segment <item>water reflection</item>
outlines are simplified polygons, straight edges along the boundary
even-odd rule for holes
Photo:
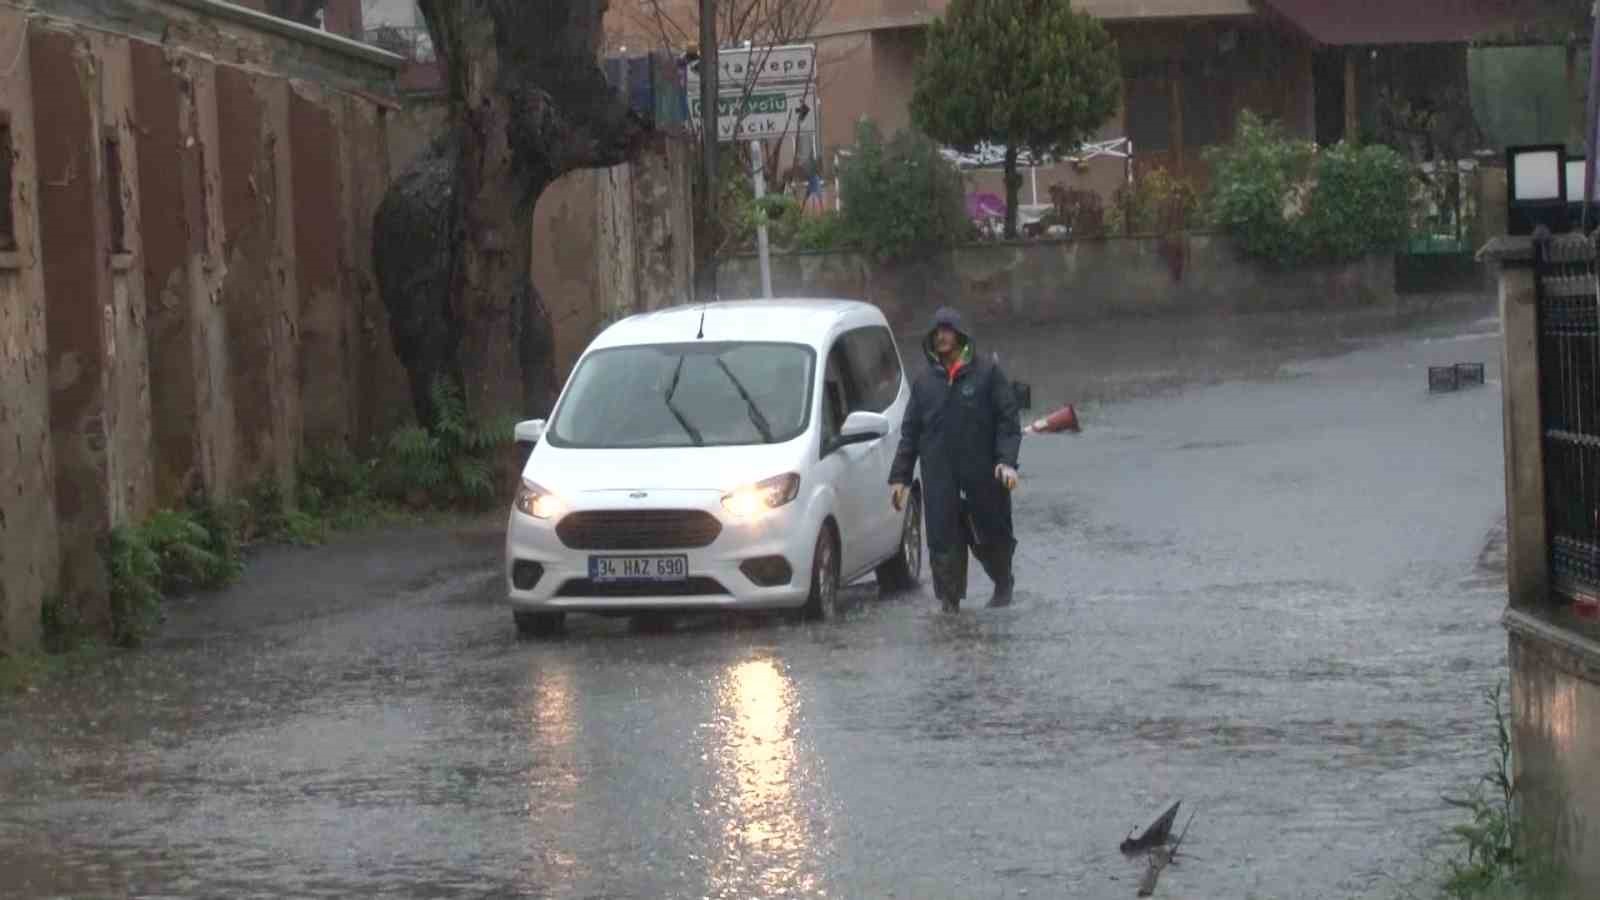
[[[725,672],[718,687],[714,723],[714,758],[717,769],[717,801],[709,812],[719,822],[723,841],[709,871],[710,885],[716,896],[822,894],[817,873],[820,863],[817,836],[806,812],[802,791],[806,776],[797,749],[796,696],[794,686],[780,665],[772,659],[760,658],[738,663]]]
[[[577,730],[573,677],[569,667],[558,664],[531,669],[519,715],[527,730],[527,768],[529,854],[536,866],[535,879],[571,884],[580,861],[569,848],[547,841],[551,835],[550,823],[566,820],[575,807],[580,778],[577,766],[575,743]]]

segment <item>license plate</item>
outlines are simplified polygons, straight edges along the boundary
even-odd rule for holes
[[[672,582],[687,580],[687,558],[684,554],[663,556],[592,556],[589,561],[590,580],[597,582]]]

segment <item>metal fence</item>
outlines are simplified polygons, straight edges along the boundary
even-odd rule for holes
[[[1594,242],[1578,234],[1535,243],[1535,269],[1537,290],[1543,450],[1552,588],[1568,597],[1600,594],[1600,283]]]

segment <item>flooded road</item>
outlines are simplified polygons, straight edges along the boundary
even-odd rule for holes
[[[1019,604],[941,617],[930,592],[880,600],[870,583],[853,588],[849,613],[823,625],[703,617],[651,634],[617,621],[575,618],[561,641],[519,642],[500,598],[498,527],[383,533],[312,551],[274,551],[254,563],[239,589],[177,607],[155,647],[118,658],[75,685],[56,685],[0,707],[0,896],[309,897],[390,894],[421,897],[1133,897],[1143,863],[1122,858],[1117,842],[1177,798],[1197,814],[1181,865],[1168,870],[1156,895],[1197,899],[1390,897],[1457,814],[1439,800],[1486,770],[1492,739],[1481,694],[1504,673],[1503,582],[1496,558],[1503,507],[1497,323],[1460,317],[1342,341],[1321,328],[1198,350],[1176,365],[1131,330],[1115,345],[1057,363],[1026,335],[988,340],[1043,393],[1090,399],[1083,435],[1026,438],[1017,507]],[[1487,387],[1429,396],[1427,364],[1486,362]],[[972,595],[981,602],[989,588],[974,565]]]

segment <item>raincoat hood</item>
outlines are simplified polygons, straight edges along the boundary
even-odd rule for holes
[[[942,367],[942,363],[934,348],[934,336],[941,327],[949,327],[955,330],[962,343],[961,361],[970,363],[974,355],[974,342],[970,334],[964,329],[961,314],[952,307],[942,307],[935,314],[923,342],[923,349],[928,360],[936,366]]]

